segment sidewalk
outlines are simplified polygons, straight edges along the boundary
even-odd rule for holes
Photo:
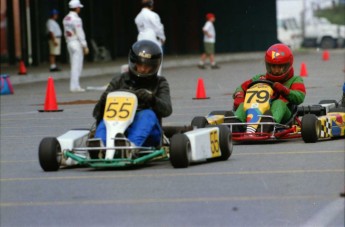
[[[70,79],[70,68],[69,64],[59,64],[59,67],[63,70],[59,72],[49,72],[49,67],[48,63],[45,64],[41,64],[38,66],[26,66],[27,71],[27,75],[18,75],[19,67],[18,65],[12,65],[10,66],[1,64],[0,70],[1,74],[6,74],[10,76],[11,83],[14,85],[19,84],[24,84],[38,82],[47,81],[49,76],[53,76],[55,80],[66,79]],[[107,62],[84,62],[84,66],[81,78],[86,77],[91,77],[101,75],[119,73],[121,69],[121,65],[127,64],[127,58],[120,58],[115,60]],[[164,56],[163,63],[163,71],[168,68],[192,66],[196,67],[200,59],[200,55],[170,55]],[[217,54],[216,59],[218,63],[233,61],[253,60],[258,59],[262,59],[264,52],[250,52],[246,53],[239,53]]]

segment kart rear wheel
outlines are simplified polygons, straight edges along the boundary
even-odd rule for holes
[[[39,161],[41,168],[45,171],[56,171],[59,169],[62,158],[62,154],[61,147],[58,141],[55,137],[47,137],[42,139],[39,146]]]
[[[202,116],[197,116],[193,118],[191,124],[192,127],[195,128],[205,128],[208,124],[208,122],[206,118]]]
[[[317,117],[313,114],[306,114],[302,119],[302,125],[301,129],[302,139],[303,139],[305,143],[314,143],[318,140],[318,136],[320,132],[320,123]]]
[[[171,138],[170,143],[170,161],[173,167],[176,168],[187,168],[191,159],[191,146],[190,142],[188,138],[185,134],[176,134]]]
[[[217,160],[224,161],[228,160],[232,153],[233,149],[232,135],[230,130],[228,126],[224,125],[219,125],[217,126],[208,126],[211,127],[218,127],[219,129],[219,144],[221,152],[221,156],[218,158],[215,159]]]

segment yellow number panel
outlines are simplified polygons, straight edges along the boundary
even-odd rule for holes
[[[127,121],[131,117],[133,113],[134,103],[135,102],[134,98],[130,97],[108,97],[106,101],[106,105],[104,113],[104,120],[111,121]]]
[[[221,155],[221,153],[219,145],[219,140],[218,131],[216,130],[214,130],[210,132],[211,151],[213,159],[215,157],[220,157]]]

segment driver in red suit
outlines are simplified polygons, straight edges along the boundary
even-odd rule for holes
[[[294,76],[293,61],[294,60],[293,55],[289,47],[283,44],[275,44],[268,48],[265,55],[266,71],[267,71],[265,75],[260,74],[256,75],[251,79],[246,81],[236,88],[233,96],[234,100],[234,104],[235,116],[242,122],[246,122],[246,115],[243,106],[245,96],[248,85],[254,81],[261,80],[267,80],[273,82],[273,89],[280,94],[279,98],[271,102],[271,107],[270,109],[271,113],[264,113],[267,114],[271,114],[275,122],[278,123],[289,120],[292,115],[291,111],[288,107],[288,104],[297,105],[301,104],[305,100],[306,91],[303,79],[299,76]]]

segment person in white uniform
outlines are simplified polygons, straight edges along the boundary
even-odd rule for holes
[[[86,90],[83,88],[81,88],[79,81],[83,66],[84,55],[88,55],[89,51],[84,32],[83,27],[82,19],[78,15],[83,7],[79,0],[71,0],[69,3],[70,12],[64,17],[63,22],[64,30],[64,34],[67,44],[70,60],[71,67],[70,90],[72,92],[83,92]]]
[[[162,46],[165,42],[166,38],[165,36],[164,27],[159,16],[156,12],[153,11],[154,1],[152,0],[142,0],[141,5],[142,3],[142,9],[135,19],[135,23],[137,27],[138,31],[138,35],[137,40],[149,40],[154,42],[163,49]],[[157,74],[157,75],[161,75],[162,67],[162,63],[161,65]]]
[[[47,21],[46,26],[48,35],[49,55],[50,70],[51,72],[60,71],[56,64],[56,56],[59,56],[61,53],[61,41],[62,31],[57,21],[59,15],[59,11],[55,9],[52,9],[50,13],[50,17]]]

